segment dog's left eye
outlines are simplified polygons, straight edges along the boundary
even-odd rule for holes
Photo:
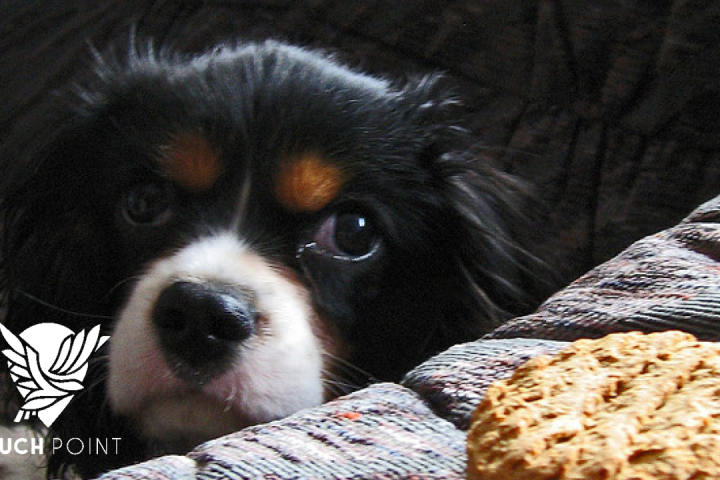
[[[124,218],[130,223],[136,225],[157,225],[162,223],[171,216],[172,208],[172,192],[168,186],[155,182],[137,184],[126,192],[122,201],[121,207]]]
[[[361,213],[355,212],[342,212],[331,214],[323,220],[312,239],[314,246],[324,253],[339,257],[359,258],[371,254],[378,246],[380,242],[380,236],[371,218]]]

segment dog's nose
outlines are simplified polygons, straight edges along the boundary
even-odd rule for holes
[[[165,289],[158,298],[152,316],[163,351],[171,357],[174,363],[181,362],[195,371],[211,372],[223,367],[237,350],[240,343],[247,339],[253,334],[257,318],[257,312],[249,295],[231,287],[190,282],[176,282]]]

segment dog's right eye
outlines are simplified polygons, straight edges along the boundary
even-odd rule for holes
[[[168,186],[156,182],[137,184],[127,191],[123,198],[121,207],[124,218],[129,223],[135,225],[159,225],[169,219],[172,213],[173,197],[172,192]]]
[[[350,211],[346,212],[333,213],[324,219],[317,228],[313,235],[312,242],[303,248],[313,247],[318,251],[336,258],[351,259],[360,259],[374,253],[381,244],[381,238],[371,219],[363,213]]]

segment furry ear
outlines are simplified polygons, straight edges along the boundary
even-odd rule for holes
[[[13,157],[23,164],[2,187],[0,202],[0,215],[3,233],[0,239],[0,279],[8,303],[7,324],[21,328],[31,323],[52,322],[74,325],[99,321],[85,317],[100,314],[102,310],[96,300],[104,297],[105,280],[108,276],[104,270],[110,243],[103,235],[99,223],[107,220],[100,212],[92,187],[94,181],[85,139],[77,133],[64,133],[30,155]]]
[[[541,301],[532,284],[542,281],[544,267],[540,259],[533,254],[530,236],[536,225],[533,221],[531,195],[527,187],[517,179],[493,167],[492,160],[476,152],[446,152],[436,159],[435,168],[443,180],[447,206],[454,218],[457,230],[456,257],[458,268],[466,282],[465,292],[473,301],[472,308],[494,326],[512,316],[528,313]]]
[[[449,133],[463,131],[461,119],[462,115],[462,103],[456,91],[455,84],[442,75],[437,74],[413,77],[406,81],[400,90],[402,100],[407,106],[406,110],[410,115],[413,122],[421,127],[426,138],[432,139],[437,135],[444,136]]]
[[[461,102],[443,77],[433,76],[413,81],[405,90],[406,99],[415,103],[415,120],[423,130],[426,143],[421,161],[437,181],[447,214],[453,224],[454,240],[454,260],[460,283],[453,290],[458,293],[455,301],[465,306],[464,312],[482,325],[482,330],[486,331],[513,316],[529,313],[555,288],[553,276],[536,249],[534,240],[542,214],[542,208],[529,185],[500,169],[497,160],[479,145],[479,140],[463,127],[461,119],[465,117]]]
[[[0,240],[0,285],[7,309],[5,323],[10,330],[19,333],[31,325],[48,322],[63,324],[75,331],[104,323],[107,334],[109,308],[106,304],[111,287],[107,257],[113,254],[111,239],[106,237],[104,224],[108,216],[99,201],[100,195],[94,191],[96,183],[93,165],[97,158],[89,149],[94,139],[78,130],[60,132],[35,150],[15,148],[12,158],[18,163],[11,175],[4,177],[0,193],[0,217],[2,221]],[[97,380],[72,401],[63,414],[63,421],[55,423],[48,439],[55,435],[64,438],[98,436],[101,428],[111,423],[105,407],[99,408],[100,402],[88,406],[103,393],[103,383]],[[65,465],[78,461],[77,457],[67,458],[68,453],[49,456],[48,475],[60,475]],[[6,372],[1,377],[5,381],[6,413],[11,418],[18,393]],[[90,361],[92,378],[103,379],[104,361]],[[96,412],[97,423],[87,422],[86,414],[76,414],[72,411]]]

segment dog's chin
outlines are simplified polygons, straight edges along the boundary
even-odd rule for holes
[[[278,384],[263,393],[241,390],[244,383],[250,390],[255,386],[252,381],[245,381],[239,376],[231,373],[222,376],[203,386],[188,386],[178,381],[171,387],[146,397],[144,401],[125,413],[140,429],[140,434],[154,446],[155,453],[184,453],[201,443],[242,429],[248,426],[264,423],[285,417],[300,410],[318,405],[323,401],[322,382],[319,377],[314,381],[306,378],[304,384],[297,384],[290,379],[286,382],[279,380]],[[288,383],[294,384],[294,388],[287,388]]]
[[[197,391],[173,394],[153,399],[137,416],[136,421],[143,435],[153,447],[155,454],[185,453],[201,443],[241,429],[252,424],[259,423],[258,419],[252,419],[232,406],[203,392]]]

